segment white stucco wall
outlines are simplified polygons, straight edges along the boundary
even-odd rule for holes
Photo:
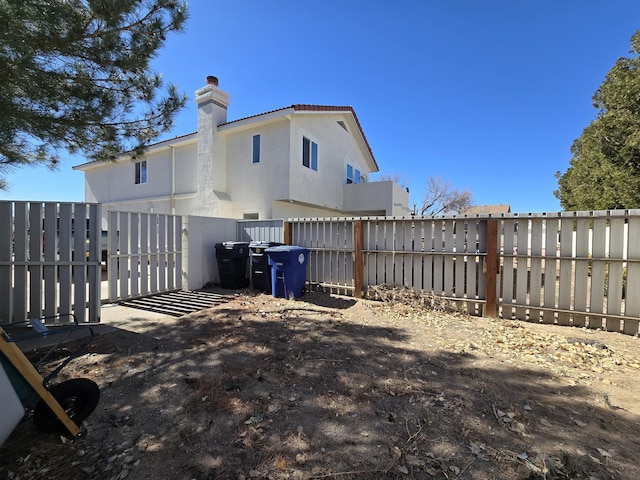
[[[195,167],[197,148],[195,140],[180,144],[175,147],[162,147],[149,150],[141,160],[147,160],[147,182],[143,184],[135,184],[135,162],[126,158],[113,162],[95,163],[85,167],[85,201],[103,203],[103,213],[112,210],[164,213],[189,214],[192,210],[192,200],[197,188],[197,171]]]
[[[273,214],[271,207],[273,198],[289,198],[289,192],[289,121],[283,118],[274,123],[261,124],[239,131],[230,132],[225,135],[227,152],[232,167],[228,169],[227,183],[228,187],[228,193],[233,205],[232,216],[242,219],[245,213],[258,213],[260,218],[272,218]],[[252,155],[253,135],[260,135],[260,162],[254,164]]]
[[[312,113],[293,116],[291,131],[290,198],[295,201],[314,204],[328,209],[343,210],[343,186],[346,182],[346,174],[347,164],[350,164],[368,176],[370,172],[370,168],[366,163],[363,152],[353,137],[355,125],[347,121],[350,116],[344,115],[333,115]],[[302,151],[303,137],[307,137],[318,144],[318,171],[314,171],[302,165]],[[345,131],[338,123],[338,119],[345,122],[350,132]]]
[[[347,163],[367,177],[376,168],[351,113],[284,110],[216,126],[217,118],[227,114],[224,106],[208,101],[206,95],[198,108],[199,131],[185,138],[165,142],[151,148],[144,158],[147,162],[147,183],[138,185],[134,183],[135,163],[127,158],[114,163],[84,165],[79,168],[85,172],[86,201],[104,203],[103,212],[118,210],[243,219],[246,214],[258,214],[259,219],[350,214],[355,210],[368,214],[379,214],[380,209],[391,215],[408,215],[408,194],[398,187],[390,187],[360,198],[355,197],[345,198]],[[303,136],[318,144],[318,171],[302,165]],[[259,163],[252,163],[253,135],[261,136],[261,154]]]

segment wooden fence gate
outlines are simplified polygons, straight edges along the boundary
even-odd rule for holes
[[[105,254],[107,265],[108,289],[108,302],[114,302],[182,289],[182,217],[173,215],[146,213],[120,212],[113,211],[108,213],[108,225]]]

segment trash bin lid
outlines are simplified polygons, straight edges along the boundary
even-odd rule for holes
[[[280,245],[282,246],[277,246],[271,247],[266,250],[267,253],[273,253],[300,252],[309,251],[309,249],[305,247],[285,245]]]
[[[267,248],[265,251],[270,258],[279,261],[292,261],[295,257],[301,265],[304,263],[309,253],[309,249],[305,247],[284,245],[283,246],[279,246]]]
[[[282,246],[283,244],[279,242],[267,241],[253,241],[249,243],[250,248],[251,247],[256,247],[265,248],[278,246]]]
[[[278,242],[262,241],[253,241],[249,243],[249,247],[253,253],[260,253],[264,250],[271,247],[280,246],[284,244]]]
[[[224,246],[224,248],[230,249],[240,247],[247,247],[249,246],[249,242],[248,242],[227,241],[216,245],[216,246],[220,245]]]
[[[237,256],[235,255],[247,256],[249,255],[248,242],[241,242],[230,241],[226,242],[218,243],[215,246],[216,251],[216,255],[221,255],[226,256],[230,255]]]

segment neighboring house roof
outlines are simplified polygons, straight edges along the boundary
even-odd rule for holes
[[[320,105],[298,104],[293,105],[249,116],[227,122],[218,126],[219,127],[229,126],[250,119],[256,119],[260,117],[289,110],[298,111],[323,112],[350,112],[353,116],[355,122],[377,171],[379,167],[376,161],[369,143],[363,130],[359,120],[352,106],[332,106]],[[198,132],[194,132],[187,134],[178,136],[155,143],[148,146],[149,149],[159,148],[163,146],[168,146],[174,143],[191,136],[195,136]],[[84,167],[104,162],[98,161],[90,161],[73,167],[73,169],[83,169]],[[126,153],[122,157],[127,156]]]
[[[511,209],[509,204],[498,204],[494,205],[486,205],[472,206],[465,209],[460,212],[460,214],[468,215],[471,214],[497,214],[510,213]]]

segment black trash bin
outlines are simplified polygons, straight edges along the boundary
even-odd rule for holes
[[[249,242],[233,242],[232,241],[215,244],[217,261],[221,288],[236,289],[248,287],[249,282],[247,272],[249,252]]]
[[[251,281],[253,288],[259,290],[271,293],[271,268],[268,261],[268,256],[265,252],[266,247],[267,248],[283,245],[282,243],[277,242],[255,241],[249,243],[250,254],[251,276]]]

